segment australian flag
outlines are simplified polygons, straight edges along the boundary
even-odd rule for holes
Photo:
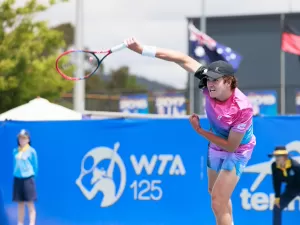
[[[190,23],[188,29],[189,27],[189,52],[190,56],[194,58],[207,64],[215,61],[220,60],[226,61],[232,65],[236,72],[242,60],[242,56],[240,55],[229,47],[221,44],[216,41],[206,34],[197,29],[194,25]]]

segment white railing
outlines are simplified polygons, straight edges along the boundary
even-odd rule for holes
[[[177,116],[170,115],[150,114],[129,113],[116,112],[98,111],[84,111],[84,113],[83,114],[88,116],[92,119],[98,119],[117,118],[135,118],[154,119],[172,119],[187,118],[190,116],[188,115],[175,115]],[[202,115],[201,114],[200,118],[206,118],[206,116]]]

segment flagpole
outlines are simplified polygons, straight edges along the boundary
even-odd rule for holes
[[[285,72],[285,52],[281,50],[280,59],[280,95],[281,101],[280,106],[281,104],[281,109],[280,111],[283,116],[285,113],[285,105],[286,101],[285,92]],[[285,14],[281,14],[280,17],[281,30],[282,30],[284,26]]]
[[[75,34],[75,43],[76,49],[83,49],[83,0],[76,0],[76,13]],[[85,82],[86,81],[82,80],[74,83],[73,98],[73,106],[74,110],[83,113],[85,109]],[[76,58],[77,70],[74,72],[76,73],[76,77],[83,77],[84,75],[83,61],[84,61],[82,54],[78,54]]]
[[[190,114],[194,113],[194,104],[195,106],[194,95],[195,94],[194,91],[195,90],[194,83],[194,74],[189,73],[188,75],[189,77],[189,110]]]
[[[206,12],[205,8],[206,4],[206,0],[201,0],[202,2],[201,10],[202,10],[200,22],[200,30],[204,33],[206,34]],[[197,91],[199,97],[198,101],[199,107],[199,113],[200,115],[204,115],[203,99],[203,95],[202,91],[198,88],[197,87],[198,93]],[[201,156],[200,175],[200,180],[203,180],[204,178],[204,170],[203,168],[204,156]]]
[[[205,0],[201,0],[202,4],[201,8],[202,10],[200,21],[200,30],[204,33],[206,33],[206,12],[205,8],[206,4],[205,5],[206,1]]]
[[[194,112],[194,103],[195,105],[194,96],[194,78],[194,74],[189,72],[188,73],[188,82],[189,98],[189,114],[195,113]],[[189,29],[190,19],[187,19],[187,32],[188,36],[187,39],[189,40],[191,34]],[[190,43],[188,40],[188,50],[187,50],[189,57],[190,55]]]
[[[194,85],[194,89],[197,90],[195,94],[195,108],[197,113],[203,115],[204,115],[203,100],[203,94],[201,90],[196,86]],[[200,25],[200,30],[204,33],[206,33],[206,0],[201,0],[201,15],[199,23]],[[194,79],[196,79],[195,77]],[[193,83],[195,84],[195,82]]]

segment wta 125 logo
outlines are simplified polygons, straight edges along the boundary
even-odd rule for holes
[[[76,183],[84,196],[89,200],[93,200],[100,191],[103,195],[103,198],[100,204],[100,207],[109,207],[116,203],[120,199],[126,187],[132,189],[132,197],[134,200],[147,201],[159,201],[163,196],[162,179],[146,179],[147,177],[151,178],[151,175],[162,176],[167,174],[171,176],[184,176],[186,172],[182,159],[179,155],[165,154],[153,155],[149,157],[145,154],[138,157],[134,154],[130,156],[130,165],[125,165],[122,159],[118,153],[121,144],[118,142],[114,144],[113,149],[106,147],[98,147],[93,149],[86,153],[81,162],[81,172],[76,181]],[[145,171],[147,175],[142,177],[145,179],[135,179],[128,182],[126,166],[132,166],[137,178]],[[91,188],[87,188],[82,181],[87,176],[91,176],[90,182],[92,186]],[[104,160],[109,161],[107,168],[99,168],[99,164]],[[120,174],[118,178],[114,178],[114,171],[117,166]],[[92,161],[90,166],[86,169],[88,159]]]
[[[256,178],[250,187],[251,188],[242,188],[240,195],[241,201],[241,205],[243,209],[248,210],[264,211],[273,209],[275,197],[274,193],[268,193],[257,190],[260,185],[266,177],[272,174],[271,166],[275,159],[271,159],[271,160],[264,162],[248,166],[244,169],[244,173],[252,173],[257,174]],[[286,147],[289,153],[295,152],[299,155],[300,153],[300,141],[294,141],[287,144]],[[300,201],[300,197],[297,197],[289,204],[286,210],[291,211],[296,211],[296,206],[295,202]],[[300,156],[295,156],[294,159],[300,162]],[[298,210],[300,212],[300,204]],[[272,183],[269,184],[272,185]]]

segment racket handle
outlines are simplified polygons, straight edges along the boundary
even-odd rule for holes
[[[128,46],[124,43],[121,44],[111,48],[111,52],[115,52],[123,49],[127,47]]]

